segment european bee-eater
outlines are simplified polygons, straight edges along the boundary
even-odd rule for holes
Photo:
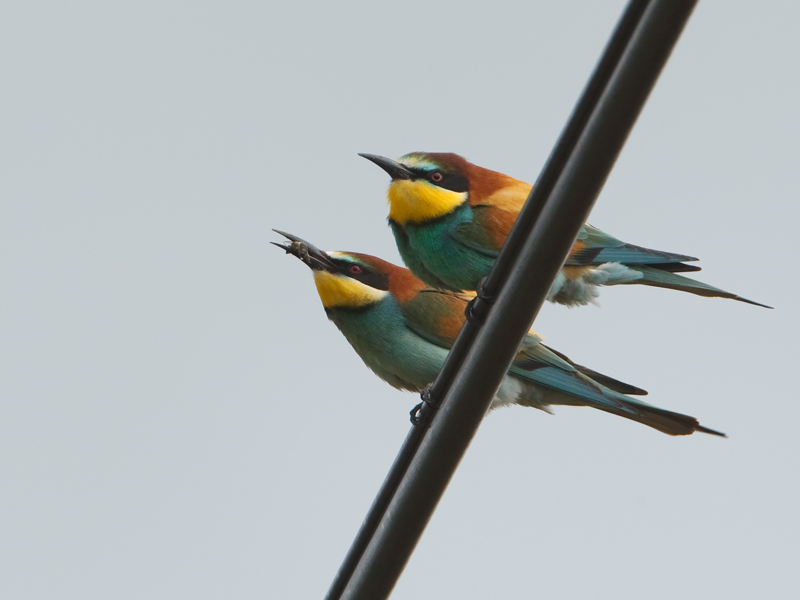
[[[417,153],[406,154],[397,161],[371,154],[360,154],[385,170],[393,178],[387,192],[390,207],[388,220],[403,260],[415,275],[433,287],[455,291],[476,289],[480,280],[487,275],[531,190],[531,185],[506,175],[477,166],[455,153]],[[641,284],[684,291],[703,296],[729,298],[760,306],[765,306],[676,273],[697,271],[701,268],[684,262],[699,260],[690,256],[653,250],[625,243],[586,223],[582,228],[563,268],[549,291],[548,300],[569,306],[586,305],[599,295],[598,285]]]
[[[296,236],[279,232],[290,240],[291,244],[274,244],[299,258],[312,269],[317,290],[328,317],[339,329],[367,366],[376,374],[395,388],[420,392],[435,379],[464,322],[464,311],[469,295],[430,288],[406,269],[365,254],[345,252],[324,252]],[[646,395],[645,391],[582,367],[542,343],[542,338],[532,331],[525,339],[514,362],[494,398],[492,407],[516,404],[548,410],[549,405],[588,406],[642,423],[671,435],[687,435],[698,431],[718,435],[725,435],[700,425],[696,418],[654,407],[624,394]]]

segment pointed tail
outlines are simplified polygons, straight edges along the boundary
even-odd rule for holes
[[[725,437],[726,434],[702,426],[696,418],[683,414],[665,410],[642,403],[625,401],[622,409],[606,405],[594,405],[595,408],[642,423],[666,434],[675,436],[688,435],[699,432]]]
[[[642,273],[643,277],[629,283],[640,284],[683,291],[706,297],[718,297],[731,299],[758,306],[773,309],[770,306],[753,301],[709,285],[660,268],[641,265],[629,265],[630,268]]]
[[[540,363],[536,365],[529,365],[524,361],[517,361],[511,368],[510,375],[523,384],[514,401],[518,404],[541,408],[546,405],[587,406],[641,423],[669,435],[678,436],[701,432],[726,437],[723,433],[702,426],[694,417],[658,408],[633,397],[614,391],[577,370],[572,371]]]

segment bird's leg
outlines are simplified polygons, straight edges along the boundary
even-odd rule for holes
[[[486,276],[479,281],[476,291],[476,296],[467,303],[465,310],[465,315],[468,320],[482,323],[485,319],[489,306],[494,302],[495,298],[494,294],[489,293],[484,286],[486,280]]]
[[[431,390],[432,384],[427,384],[420,393],[421,402],[414,407],[410,412],[410,420],[413,425],[426,427],[430,425],[434,413],[437,407],[431,398]]]

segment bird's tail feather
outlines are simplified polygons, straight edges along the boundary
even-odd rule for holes
[[[633,283],[678,290],[687,292],[702,296],[727,298],[750,304],[767,308],[771,307],[739,296],[701,282],[659,268],[655,268],[642,265],[637,265],[629,267],[642,273],[643,277],[630,283]]]
[[[615,391],[592,379],[585,374],[578,371],[569,371],[543,365],[533,369],[522,369],[518,366],[512,368],[512,373],[523,385],[515,401],[519,404],[542,408],[543,405],[587,406],[644,424],[669,435],[689,435],[697,431],[725,437],[724,434],[700,425],[696,418],[686,415],[658,408],[640,400]],[[526,387],[525,383],[536,383],[539,387]],[[550,393],[541,394],[541,388],[549,388]]]
[[[606,387],[621,394],[632,395],[648,395],[647,391],[627,383],[618,380],[578,364],[573,364],[579,372]]]
[[[681,272],[696,272],[702,270],[701,267],[678,262],[679,263],[661,263],[649,264],[648,267],[670,272],[674,273]]]
[[[689,435],[695,432],[701,432],[727,438],[726,434],[707,428],[699,424],[696,418],[686,415],[665,410],[642,403],[634,402],[624,402],[625,407],[621,409],[608,405],[595,405],[595,408],[644,424],[664,433],[675,436]]]
[[[613,378],[576,363],[564,354],[548,346],[542,345],[543,347],[557,356],[570,364],[581,373],[598,383],[618,393],[628,395],[648,395],[647,391],[632,385]]]

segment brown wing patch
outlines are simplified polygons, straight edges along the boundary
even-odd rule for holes
[[[495,206],[504,210],[518,214],[530,193],[532,186],[526,183],[511,178],[507,178],[509,181],[507,185],[486,197],[481,203],[488,205]]]
[[[426,287],[425,283],[413,275],[410,270],[393,265],[391,265],[392,269],[388,274],[389,280],[389,291],[399,302],[404,303],[414,298],[420,291]]]
[[[569,256],[572,257],[578,253],[584,250],[586,246],[585,245],[581,240],[576,240],[570,252]]]
[[[573,264],[584,265],[589,265],[593,264],[598,255],[603,251],[603,247],[594,247],[586,248],[583,242],[577,241],[570,252],[569,259]]]
[[[503,244],[515,222],[518,213],[508,211],[498,207],[487,207],[477,210],[482,210],[482,219],[485,232],[493,243],[495,247],[499,249]]]
[[[444,301],[449,305],[449,309],[439,318],[438,327],[438,332],[441,337],[447,340],[451,343],[454,343],[466,319],[464,311],[466,304],[463,299],[455,295],[448,295]]]
[[[498,172],[467,163],[466,173],[470,184],[470,204],[474,206],[479,205],[495,206],[504,210],[517,214],[522,207],[530,192],[532,186],[529,184]]]

